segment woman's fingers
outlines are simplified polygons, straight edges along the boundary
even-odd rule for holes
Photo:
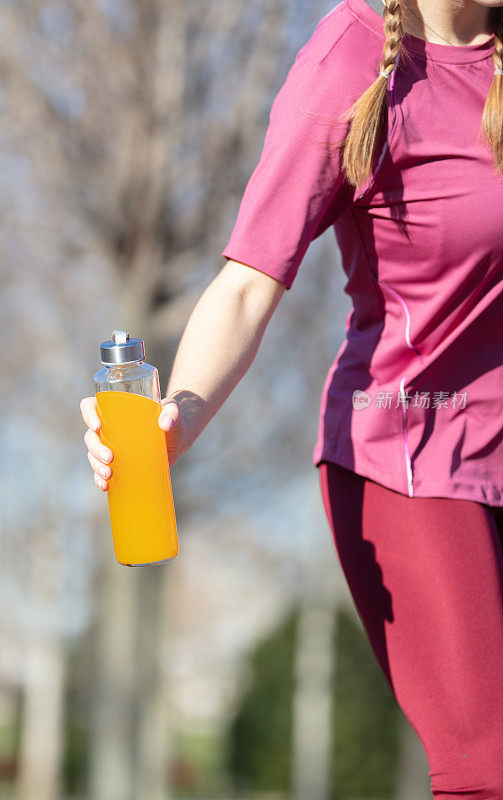
[[[159,426],[165,433],[169,467],[171,468],[181,454],[187,451],[187,423],[182,412],[182,408],[175,398],[164,397],[161,401],[162,409],[159,415],[158,422]]]
[[[111,467],[105,465],[95,457],[92,453],[88,451],[87,456],[92,468],[101,478],[109,481],[113,473]]]
[[[160,401],[163,407],[158,420],[159,426],[165,431],[170,431],[177,427],[180,421],[181,413],[177,402],[173,399],[164,398]]]
[[[103,491],[108,490],[109,486],[108,482],[112,475],[112,469],[107,465],[113,461],[113,452],[101,442],[98,432],[101,426],[101,422],[97,412],[97,405],[95,396],[83,398],[80,404],[81,413],[88,428],[84,436],[84,442],[88,449],[87,457],[94,472],[94,479],[97,486]]]
[[[113,459],[113,453],[109,448],[102,444],[98,434],[88,428],[84,436],[84,441],[90,452],[100,461],[104,464],[112,463]]]
[[[101,426],[101,422],[97,412],[97,404],[95,395],[81,399],[80,407],[83,418],[88,427],[95,431],[97,431]]]
[[[109,487],[109,486],[107,481],[99,477],[95,471],[94,476],[95,484],[103,491],[107,491]]]
[[[113,471],[109,465],[113,462],[113,452],[101,442],[98,432],[101,426],[101,422],[97,412],[97,403],[94,395],[83,399],[80,404],[81,413],[88,428],[84,436],[84,441],[88,449],[87,457],[93,470],[95,483],[103,491],[108,490]],[[162,408],[158,421],[159,426],[166,432],[173,431],[177,434],[172,442],[173,446],[177,439],[183,436],[184,427],[179,424],[183,422],[179,405],[175,399],[163,398],[161,402]],[[167,453],[170,460],[170,466],[176,461],[178,454]]]

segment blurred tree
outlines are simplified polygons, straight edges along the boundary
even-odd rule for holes
[[[72,509],[62,520],[55,554],[36,567],[44,579],[33,584],[33,607],[40,603],[57,622],[54,637],[29,641],[21,749],[21,780],[27,800],[43,794],[35,769],[37,741],[44,741],[43,767],[51,800],[57,800],[62,753],[62,701],[65,670],[60,601],[61,554],[69,567],[77,520],[88,513],[85,492],[75,493],[76,447],[76,428],[83,365],[95,362],[94,334],[105,317],[144,337],[150,362],[158,364],[164,389],[177,341],[203,285],[220,267],[215,261],[230,231],[244,186],[260,154],[272,97],[286,76],[287,67],[328,4],[312,0],[299,7],[293,0],[205,0],[201,3],[153,0],[46,0],[4,4],[0,14],[5,43],[1,53],[3,130],[3,245],[8,255],[2,288],[16,285],[5,305],[5,329],[13,332],[4,367],[18,378],[9,388],[10,407],[17,408],[24,388],[26,421],[33,419],[32,396],[37,396],[36,426],[47,435],[47,450],[37,447],[46,473],[35,485],[42,495],[51,480],[46,463],[58,464],[54,509],[61,495]],[[148,785],[149,800],[165,795],[165,763],[170,757],[165,704],[168,656],[160,645],[169,630],[169,609],[163,599],[170,570],[153,568],[133,574],[113,561],[106,516],[91,518],[99,562],[92,596],[95,602],[92,684],[93,726],[89,754],[91,799],[131,798]],[[334,322],[334,307],[326,290],[329,278],[327,257],[320,273],[290,304],[276,343],[254,369],[255,390],[244,405],[238,392],[199,450],[203,480],[180,481],[176,504],[179,519],[188,508],[215,514],[224,499],[258,481],[268,487],[271,474],[283,482],[299,465],[292,455],[311,443],[314,425],[298,427],[300,407],[308,408],[336,342],[336,332],[321,343],[318,332]],[[292,364],[288,379],[278,382],[278,351]],[[316,328],[311,327],[311,358],[300,362],[316,308]],[[222,468],[208,472],[207,462],[218,450]],[[265,404],[271,409],[260,426],[253,426]],[[264,462],[266,446],[275,457]],[[27,297],[36,299],[26,314]],[[228,437],[229,424],[239,435]]]
[[[64,644],[58,610],[62,594],[63,571],[61,545],[55,520],[48,515],[38,521],[40,527],[37,537],[32,540],[31,557],[30,595],[28,601],[32,606],[26,641],[25,672],[22,677],[23,689],[22,721],[20,749],[19,796],[22,800],[54,800],[60,796],[62,732],[65,663]]]
[[[332,758],[332,784],[335,798],[354,797],[391,798],[394,793],[400,730],[400,718],[402,713],[378,664],[362,625],[348,609],[340,609],[336,635],[337,669],[335,680],[334,726],[335,734]]]
[[[293,661],[297,615],[295,611],[290,613],[282,625],[256,647],[250,657],[249,667],[251,674],[250,684],[243,695],[242,703],[229,729],[229,769],[239,791],[248,792],[276,791],[285,792],[289,787],[291,769],[292,699],[294,684]]]
[[[403,714],[399,721],[400,732],[398,773],[396,778],[395,795],[396,800],[431,800],[432,793],[430,788],[429,765],[424,748],[416,732]]]
[[[295,682],[293,698],[294,721],[292,734],[293,760],[292,783],[294,800],[328,800],[330,793],[330,755],[332,748],[333,691],[332,687],[335,664],[334,632],[336,595],[324,598],[318,588],[315,596],[311,592],[302,594],[298,608],[298,619],[295,644]]]
[[[394,792],[401,712],[379,667],[361,625],[351,610],[340,608],[337,615],[335,644],[337,669],[333,677],[334,702],[332,724],[334,735],[331,757],[331,797],[335,800],[346,798],[391,798]],[[292,666],[298,611],[291,613],[282,626],[259,644],[250,657],[251,678],[229,730],[229,767],[237,788],[247,791],[281,791],[286,793],[290,790],[291,704],[294,684]]]

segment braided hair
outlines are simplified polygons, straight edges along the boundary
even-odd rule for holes
[[[394,70],[399,54],[406,49],[403,42],[404,30],[403,26],[401,0],[385,0],[384,17],[385,40],[380,67],[380,73],[376,79],[342,116],[345,121],[350,120],[350,125],[342,143],[342,164],[349,182],[356,187],[365,183],[371,178],[373,157],[387,121],[388,102],[387,77]],[[481,134],[493,153],[496,171],[503,173],[503,75],[495,73],[485,104],[481,120]],[[494,32],[494,66],[499,69],[503,69],[503,8],[496,7],[489,9],[489,21],[491,32]]]

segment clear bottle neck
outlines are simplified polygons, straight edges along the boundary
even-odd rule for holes
[[[117,364],[104,364],[104,367],[108,370],[120,369],[123,370],[130,368],[141,366],[145,362],[142,358],[141,360],[137,360],[129,362],[124,362]]]
[[[153,366],[149,364],[142,358],[137,360],[120,364],[106,364],[94,377],[95,391],[124,391],[141,395],[159,402],[161,398],[158,370]]]

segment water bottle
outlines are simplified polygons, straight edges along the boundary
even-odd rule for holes
[[[114,330],[111,339],[100,343],[100,355],[103,368],[93,376],[98,415],[101,421],[100,439],[114,454],[112,475],[107,492],[115,557],[121,565],[138,566],[166,563],[178,554],[178,538],[165,434],[157,423],[162,408],[158,369],[145,362],[145,348],[143,339],[133,338],[126,331]]]

